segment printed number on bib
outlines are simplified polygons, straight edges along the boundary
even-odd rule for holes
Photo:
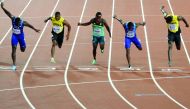
[[[21,34],[21,30],[19,29],[15,29],[13,28],[12,30],[14,34]]]
[[[53,31],[56,33],[60,33],[61,31],[61,27],[57,26],[53,26]]]
[[[173,31],[176,30],[176,25],[174,24],[169,24],[169,30]]]
[[[135,36],[135,33],[132,31],[128,31],[127,36],[127,37],[131,38]]]
[[[93,31],[96,33],[101,33],[101,29],[98,28]]]

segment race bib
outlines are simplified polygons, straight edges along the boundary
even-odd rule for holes
[[[128,31],[127,33],[127,37],[131,38],[135,36],[135,33],[132,31]]]
[[[60,26],[53,26],[53,31],[56,33],[60,33],[62,31]]]
[[[176,30],[176,24],[169,24],[169,30],[173,31]]]
[[[93,30],[95,31],[93,32],[97,33],[101,33],[101,29],[99,28],[97,28]]]
[[[21,30],[19,29],[17,29],[13,28],[12,30],[14,34],[21,34]]]

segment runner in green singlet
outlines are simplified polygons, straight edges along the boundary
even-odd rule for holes
[[[84,23],[80,23],[79,21],[78,26],[87,26],[91,24],[92,24],[93,34],[92,33],[93,39],[92,41],[93,45],[93,57],[92,64],[96,64],[96,52],[98,44],[100,44],[101,53],[103,53],[104,52],[105,40],[104,41],[105,35],[104,26],[105,26],[109,34],[109,35],[111,39],[111,34],[110,29],[105,19],[102,18],[102,14],[101,12],[97,12],[95,18],[93,18],[88,22]]]

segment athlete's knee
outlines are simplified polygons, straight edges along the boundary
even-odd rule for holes
[[[25,52],[25,48],[26,50],[25,46],[24,48],[21,48],[21,52]]]
[[[181,50],[181,47],[179,46],[175,47],[178,49],[176,50]]]
[[[141,52],[142,48],[143,47],[138,47],[138,51],[139,49]]]

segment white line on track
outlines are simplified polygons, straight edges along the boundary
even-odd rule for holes
[[[54,87],[65,86],[65,84],[54,84],[50,85],[42,85],[36,86],[26,87],[23,89],[30,89],[45,88]],[[152,78],[132,78],[130,79],[115,80],[111,80],[114,82],[119,82],[134,81],[139,81],[152,80]],[[103,83],[107,83],[110,81],[93,81],[89,82],[85,82],[73,83],[69,83],[69,85],[78,85],[93,84]],[[171,77],[173,76],[169,76],[165,77],[160,77],[154,78],[158,80],[169,79],[183,79],[190,78],[190,76],[179,76],[173,77],[175,76]],[[1,89],[0,92],[13,91],[20,90],[20,88],[12,88],[8,89]]]
[[[184,41],[182,34],[180,34],[181,38],[181,41],[183,45],[185,52],[186,55],[189,63],[190,65],[190,57],[185,44]],[[167,0],[168,4],[173,15],[174,15],[174,12],[171,5],[170,0]]]
[[[11,30],[12,29],[12,25],[7,32],[0,41],[0,45],[1,45]],[[19,15],[19,17],[22,16],[22,15],[28,7],[32,1],[33,0],[30,0],[22,11]]]
[[[83,109],[87,109],[78,99],[74,94],[69,86],[68,80],[67,76],[68,78],[68,71],[72,56],[76,43],[76,39],[77,40],[80,27],[79,25],[77,28],[77,29],[73,43],[70,53],[67,63],[64,75],[64,79],[66,86],[66,87],[70,94],[73,98]],[[82,20],[84,13],[87,3],[88,0],[85,0],[85,3],[84,3],[82,12],[80,18],[79,22],[82,22]]]
[[[20,78],[20,86],[22,94],[29,105],[32,109],[36,109],[32,103],[31,103],[26,94],[24,90],[23,81],[24,74],[26,69],[27,68],[30,61],[39,43],[47,27],[49,22],[47,22],[42,31],[41,36],[40,34],[39,38],[36,43],[27,61],[21,73]],[[52,11],[50,16],[53,16],[53,14],[60,0],[57,0],[57,1]]]
[[[147,51],[148,57],[149,66],[151,77],[153,81],[160,91],[164,94],[171,100],[177,104],[181,107],[187,109],[186,107],[185,107],[173,98],[162,88],[156,80],[153,73],[151,60],[149,47],[148,40],[147,30],[146,26],[144,26],[144,30],[146,42]],[[145,21],[144,10],[143,4],[143,0],[140,0],[141,6],[142,15],[143,21]]]
[[[112,38],[110,38],[110,45],[109,49],[108,64],[108,72],[107,70],[108,75],[108,79],[111,86],[116,93],[120,98],[134,109],[137,109],[137,107],[136,107],[129,101],[123,96],[122,95],[115,86],[112,80],[111,75],[111,58],[112,54],[111,56],[112,52],[112,46],[113,32],[113,21],[114,19],[112,17],[114,16],[115,6],[115,0],[113,0],[112,5],[112,10],[111,23],[111,30]]]

